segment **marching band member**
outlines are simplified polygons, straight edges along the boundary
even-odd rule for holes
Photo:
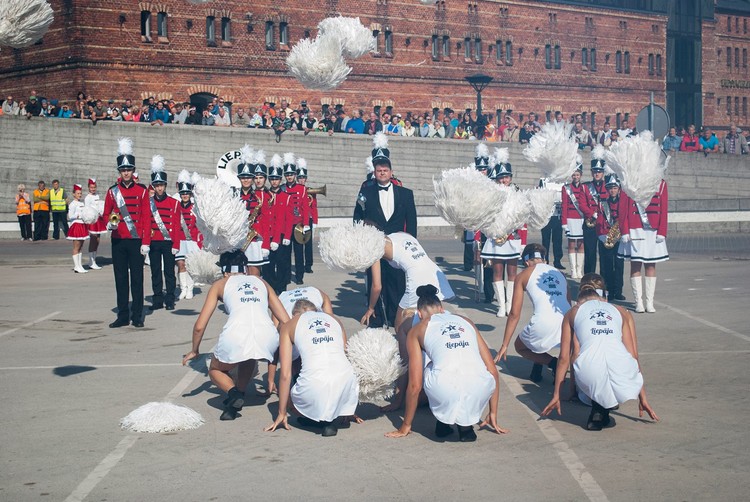
[[[286,290],[288,273],[291,266],[291,242],[294,226],[291,221],[291,207],[289,203],[289,195],[281,189],[283,166],[281,156],[275,153],[271,159],[268,176],[270,187],[269,192],[273,199],[272,210],[272,233],[270,249],[269,263],[263,267],[263,277],[273,288],[277,295]]]
[[[605,150],[603,146],[597,145],[592,151],[591,168],[592,180],[584,184],[585,189],[582,209],[584,213],[585,219],[583,230],[584,257],[583,274],[594,273],[596,269],[596,262],[598,241],[596,230],[596,221],[601,210],[601,204],[608,198],[608,192],[604,180],[605,163],[604,156]]]
[[[285,183],[282,189],[289,197],[289,205],[290,211],[287,226],[291,224],[292,228],[290,236],[291,240],[291,250],[294,254],[295,270],[295,284],[302,285],[305,271],[304,256],[304,244],[300,243],[295,236],[295,228],[300,226],[303,233],[310,232],[310,206],[305,185],[297,183],[297,162],[292,152],[288,152],[283,155],[283,164]],[[289,265],[286,283],[291,282],[291,253],[289,253]]]
[[[153,293],[151,311],[167,307],[166,310],[174,310],[175,306],[174,292],[176,287],[175,270],[175,257],[180,250],[181,214],[178,201],[166,194],[167,180],[167,174],[164,169],[164,159],[160,154],[152,157],[151,170],[151,185],[154,189],[154,195],[150,198],[151,224],[151,243],[147,250],[151,263],[150,268]],[[166,297],[163,289],[166,285]]]
[[[540,178],[538,188],[556,190],[558,194],[554,212],[547,225],[541,229],[542,239],[542,244],[548,252],[545,261],[548,265],[550,260],[548,255],[553,254],[553,266],[559,270],[566,270],[561,261],[563,256],[562,243],[562,233],[561,212],[562,208],[561,197],[562,184],[552,182],[545,178]]]
[[[601,202],[601,210],[598,215],[596,226],[596,231],[599,241],[600,272],[608,287],[608,302],[626,299],[622,294],[624,262],[623,257],[618,257],[617,248],[619,244],[621,228],[618,222],[620,214],[626,210],[627,196],[621,195],[619,178],[613,173],[607,175],[605,183],[609,196]]]
[[[570,277],[574,279],[580,279],[583,275],[582,271],[584,262],[583,243],[583,227],[586,216],[583,210],[585,206],[585,187],[581,182],[583,165],[579,162],[571,177],[571,182],[563,185],[562,190],[562,227],[568,239],[568,252],[571,270]]]
[[[88,192],[84,199],[84,205],[95,208],[100,215],[100,217],[95,223],[88,225],[88,230],[90,237],[88,249],[89,255],[89,269],[98,270],[102,268],[96,262],[97,252],[100,241],[100,235],[108,232],[104,214],[104,200],[102,200],[97,192],[97,186],[95,177],[88,180]]]
[[[185,261],[188,254],[198,252],[202,247],[202,237],[196,225],[192,199],[194,182],[187,170],[183,170],[179,173],[177,182],[179,201],[178,209],[180,213],[179,233],[180,241],[180,248],[175,258],[178,270],[180,289],[179,299],[192,299],[194,294],[194,282],[187,270]]]
[[[89,239],[89,233],[82,219],[82,211],[85,205],[81,200],[82,194],[82,187],[77,184],[73,184],[73,199],[69,204],[67,216],[69,228],[66,238],[73,241],[72,253],[75,273],[84,273],[88,272],[82,267],[82,253],[83,241]]]
[[[308,202],[310,213],[310,217],[308,225],[310,228],[310,238],[304,246],[304,273],[313,274],[312,266],[313,262],[313,237],[312,233],[315,227],[318,223],[318,206],[316,194],[307,193]],[[297,182],[305,188],[308,177],[307,161],[303,158],[297,158]]]
[[[260,213],[263,208],[259,204],[256,187],[256,172],[259,166],[255,162],[256,154],[248,144],[240,149],[242,153],[240,162],[237,166],[237,176],[240,181],[240,187],[234,191],[245,204],[248,211],[248,218],[254,220],[252,228],[256,230],[257,234],[246,248],[245,253],[248,258],[248,266],[259,268],[269,263],[270,240],[263,238],[269,233],[259,220]],[[260,152],[259,161],[264,159],[264,153]]]
[[[151,237],[151,215],[147,188],[135,180],[135,158],[132,152],[132,140],[122,137],[119,141],[117,164],[120,178],[116,184],[110,187],[106,195],[103,215],[109,220],[108,227],[112,232],[112,253],[113,267],[117,296],[117,319],[108,325],[111,329],[128,325],[131,320],[134,327],[143,327],[143,256],[148,254]],[[116,221],[109,221],[110,215],[117,215]],[[129,305],[129,292],[132,297],[132,311]]]
[[[482,259],[480,253],[488,238],[482,233],[478,231],[473,234],[473,249],[475,272],[475,280],[480,284],[480,279],[479,274],[482,274],[481,281],[484,297],[484,303],[492,303],[494,300],[493,274],[494,275],[490,260],[486,260]],[[490,158],[489,151],[486,144],[480,142],[476,148],[476,155],[474,159],[474,168],[486,176],[490,175],[492,171],[489,166]]]

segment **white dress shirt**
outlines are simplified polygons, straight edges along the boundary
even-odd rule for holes
[[[378,184],[378,189],[379,201],[385,217],[386,221],[390,219],[393,214],[394,210],[394,202],[393,185],[389,181],[388,185],[383,186]],[[387,186],[389,188],[386,190],[379,189]]]

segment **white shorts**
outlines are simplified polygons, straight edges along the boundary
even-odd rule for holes
[[[245,251],[245,254],[248,259],[248,265],[257,267],[268,264],[270,263],[268,257],[263,258],[262,244],[263,240],[257,239],[252,241],[248,247]]]

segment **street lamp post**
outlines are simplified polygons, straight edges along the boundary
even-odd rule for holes
[[[478,73],[473,75],[465,77],[465,78],[476,92],[477,94],[477,138],[482,139],[484,131],[485,122],[482,111],[481,95],[482,91],[486,88],[493,79],[493,77]]]

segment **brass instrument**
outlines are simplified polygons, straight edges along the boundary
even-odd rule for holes
[[[314,194],[315,195],[319,195],[326,196],[327,192],[327,185],[323,185],[322,187],[312,188],[307,189],[307,193],[310,207],[312,204]]]
[[[259,214],[261,210],[260,200],[258,204],[249,214],[248,219],[248,226],[249,228],[247,237],[242,249],[244,253],[247,249],[254,239],[258,236],[258,232],[252,227]]]
[[[119,225],[121,219],[119,215],[119,214],[113,212],[110,216],[109,219],[109,224],[113,226]]]
[[[304,231],[304,227],[301,223],[295,225],[293,235],[294,233],[294,238],[296,242],[303,245],[308,243],[312,237],[312,230]]]
[[[619,226],[619,222],[615,222],[610,228],[606,236],[604,244],[604,248],[611,249],[617,244],[621,237],[621,232]]]
[[[504,235],[506,236],[494,238],[494,241],[496,245],[503,245],[508,239],[509,235]]]
[[[585,221],[585,223],[586,227],[590,228],[594,228],[596,224],[596,219],[592,217],[593,218],[587,218]]]

